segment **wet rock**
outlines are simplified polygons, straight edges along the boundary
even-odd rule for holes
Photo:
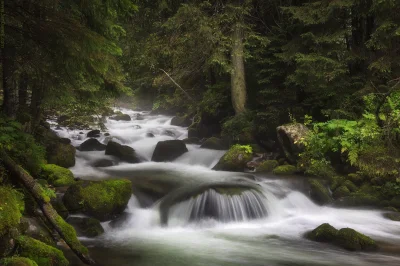
[[[207,149],[220,150],[224,150],[228,148],[224,141],[220,139],[215,137],[212,137],[204,141],[200,147],[201,148]]]
[[[216,165],[213,169],[215,170],[230,171],[244,171],[248,162],[252,159],[252,154],[251,150],[248,150],[246,146],[236,145],[234,145],[224,154]]]
[[[305,237],[310,240],[320,242],[331,242],[331,243],[335,241],[338,233],[338,230],[334,228],[334,227],[327,223],[324,223],[313,230],[307,233],[306,233]]]
[[[171,125],[177,126],[186,127],[190,126],[192,122],[190,118],[186,117],[182,117],[176,116],[174,117],[173,117],[171,121]]]
[[[351,193],[349,189],[345,186],[341,186],[337,188],[333,193],[333,197],[334,199],[338,199],[340,198],[349,196]]]
[[[46,244],[51,246],[55,246],[57,244],[56,243],[52,234],[49,228],[40,218],[34,217],[22,217],[21,220],[20,227],[21,233],[25,235],[40,241]]]
[[[65,122],[69,119],[70,119],[70,117],[66,115],[62,115],[57,118],[57,123],[60,124],[64,123]]]
[[[200,144],[200,139],[196,137],[189,137],[191,138],[187,138],[183,140],[185,144]]]
[[[278,175],[292,175],[296,173],[297,169],[295,166],[291,165],[279,165],[281,166],[277,166],[273,171],[273,174]]]
[[[131,127],[134,129],[141,129],[142,127],[138,125],[135,125]]]
[[[92,138],[85,141],[79,146],[79,150],[82,151],[102,151],[106,150],[106,145],[105,145],[101,143],[96,139],[94,138]]]
[[[48,163],[53,164],[59,165],[59,166],[67,168],[71,167],[75,165],[75,154],[76,152],[75,147],[71,146],[73,145],[61,143],[59,142],[60,143],[55,143],[48,146],[46,150],[47,150],[47,157]]]
[[[100,137],[100,130],[92,130],[88,132],[87,135],[88,138],[96,138]]]
[[[259,172],[272,172],[273,170],[274,169],[279,166],[279,165],[278,161],[274,160],[267,160],[263,161],[256,166],[256,171]]]
[[[112,160],[108,159],[99,159],[92,163],[92,166],[95,167],[109,167],[114,165],[114,162]]]
[[[129,180],[123,179],[114,179],[116,180],[93,181],[83,181],[68,188],[64,195],[63,200],[64,204],[69,211],[75,213],[80,212],[97,219],[103,221],[114,219],[124,211],[132,194],[132,184]]]
[[[153,138],[156,136],[154,134],[149,132],[150,133],[146,133],[146,137]]]
[[[104,133],[104,136],[108,137],[109,135],[110,137],[110,133],[106,132],[108,133]]]
[[[67,218],[69,214],[68,210],[65,206],[62,200],[63,196],[64,195],[58,194],[57,194],[55,198],[51,198],[51,201],[50,201],[53,207],[62,218],[65,219]]]
[[[109,118],[110,120],[121,121],[131,121],[131,117],[127,114],[121,114],[123,113],[119,114],[113,116]]]
[[[113,220],[109,223],[109,226],[113,228],[120,228],[124,226],[133,216],[133,214],[131,213],[124,212],[117,218]]]
[[[322,182],[321,180],[315,179],[311,179],[309,180],[310,186],[310,196],[317,204],[322,205],[328,204],[332,203],[332,198],[328,189]]]
[[[106,147],[105,154],[107,155],[111,155],[116,157],[123,161],[129,162],[130,163],[139,163],[140,161],[136,154],[134,149],[131,147],[117,143],[118,142],[109,141]]]
[[[71,140],[68,138],[60,138],[59,141],[60,143],[65,144],[71,144]]]
[[[338,232],[337,236],[335,240],[336,245],[337,245],[347,250],[354,251],[373,251],[377,249],[377,245],[375,241],[369,237],[358,232],[353,229],[349,228],[343,228],[338,231]]]
[[[284,125],[278,127],[277,130],[278,139],[281,147],[285,154],[288,160],[292,163],[296,163],[299,154],[304,151],[304,146],[300,140],[308,135],[309,129],[305,125],[298,123],[294,123],[290,124]]]
[[[100,221],[96,219],[88,217],[69,217],[66,221],[74,227],[76,231],[79,236],[92,237],[96,237],[104,233],[104,230],[100,223]]]
[[[174,160],[183,154],[188,151],[188,150],[185,144],[182,140],[169,140],[165,141],[162,141],[158,142],[152,156],[152,161],[159,162],[163,162],[172,161]]]
[[[170,130],[165,130],[163,133],[163,135],[166,135],[171,137],[175,137],[175,133]]]

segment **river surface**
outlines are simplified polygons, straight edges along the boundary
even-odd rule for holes
[[[188,186],[195,187],[205,183],[216,182],[220,183],[233,182],[244,179],[258,187],[259,192],[240,196],[218,195],[212,190],[207,191],[195,199],[187,200],[173,206],[168,212],[169,218],[167,224],[162,225],[160,221],[160,203],[141,193],[134,193],[126,210],[129,218],[116,227],[111,227],[107,222],[103,223],[106,233],[94,239],[80,238],[88,247],[97,265],[107,266],[199,265],[209,266],[232,265],[270,266],[309,265],[356,265],[360,266],[379,265],[400,265],[400,223],[385,219],[380,210],[342,209],[318,206],[308,198],[302,177],[280,178],[267,174],[249,173],[254,176],[253,180],[247,178],[249,174],[216,171],[210,170],[225,152],[203,149],[196,145],[187,145],[189,151],[174,161],[167,163],[156,163],[150,161],[157,142],[172,139],[183,139],[187,137],[187,129],[171,125],[171,117],[120,109],[132,117],[133,121],[114,121],[108,119],[105,124],[111,136],[101,136],[98,140],[106,144],[112,136],[113,141],[133,147],[144,162],[136,164],[121,163],[107,168],[94,168],[90,166],[92,162],[101,158],[116,159],[101,152],[76,152],[76,166],[71,168],[75,176],[83,179],[98,180],[109,178],[124,177],[131,179],[135,183],[145,179],[162,181],[184,187]],[[378,241],[386,248],[376,253],[350,252],[325,244],[308,241],[303,238],[304,233],[323,223],[328,223],[337,228],[350,227],[363,233]],[[201,213],[201,196],[212,198],[224,214],[220,216],[227,219],[193,219],[193,213]],[[87,131],[69,131],[65,128],[56,131],[60,136],[70,138],[73,145],[78,146],[85,140]],[[82,265],[72,257],[72,265]],[[253,214],[251,218],[248,214],[249,209]],[[152,133],[155,137],[150,137],[148,133]],[[139,113],[140,120],[136,119]]]

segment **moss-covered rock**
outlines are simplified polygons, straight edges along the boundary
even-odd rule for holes
[[[62,194],[57,194],[56,197],[52,198],[50,201],[53,207],[62,218],[67,218],[69,214],[68,210],[65,206],[62,200],[63,197]]]
[[[348,191],[354,192],[358,190],[358,187],[351,181],[350,180],[346,180],[342,185],[347,187],[350,190]]]
[[[109,220],[115,217],[124,211],[132,194],[132,185],[130,181],[125,179],[120,179],[116,180],[109,180],[94,182],[81,182],[78,184],[71,186],[66,192],[63,199],[64,204],[70,212],[78,212],[80,211],[101,221]]]
[[[67,186],[71,185],[75,183],[74,177],[72,173],[69,169],[64,168],[54,164],[47,164],[42,166],[41,177],[45,179],[51,184],[52,184],[56,187]]]
[[[396,212],[387,212],[389,213],[385,213],[384,216],[384,217],[393,221],[399,221],[400,223],[400,213]]]
[[[67,219],[67,222],[72,225],[75,229],[78,235],[84,236],[87,237],[95,237],[100,235],[104,233],[104,230],[99,221],[99,220],[93,218],[87,217],[71,217]]]
[[[309,179],[310,187],[310,196],[314,201],[320,205],[323,205],[328,204],[332,202],[332,198],[329,191],[325,185],[320,181],[322,180],[314,179]]]
[[[30,237],[26,236],[21,236],[16,239],[17,240],[19,255],[30,259],[34,261],[41,266],[68,266],[69,264],[67,260],[61,251],[55,248]]]
[[[282,165],[273,169],[273,173],[276,175],[294,175],[297,170],[297,168],[295,166],[291,165]]]
[[[352,193],[351,195],[344,197],[340,198],[339,200],[335,201],[335,205],[345,207],[351,207],[370,206],[379,206],[380,204],[380,200],[376,197],[375,196],[361,193]]]
[[[212,137],[208,139],[201,144],[200,148],[208,149],[219,150],[223,150],[227,149],[227,145],[225,144],[223,140],[215,137]]]
[[[7,233],[12,228],[17,227],[20,222],[24,208],[23,196],[15,190],[10,187],[6,187],[0,186],[0,237]]]
[[[34,261],[30,259],[22,257],[11,257],[9,258],[5,258],[1,260],[0,261],[0,265],[7,266],[38,266],[38,264]]]
[[[53,164],[55,164],[59,166],[67,168],[71,167],[75,165],[75,154],[76,152],[75,147],[69,144],[66,144],[58,142],[48,146],[46,150],[47,150],[47,157],[48,163]]]
[[[280,165],[279,164],[277,160],[266,160],[262,162],[256,167],[256,171],[259,172],[271,172],[276,168]]]
[[[123,161],[129,162],[130,163],[139,163],[140,161],[136,154],[134,149],[131,147],[117,143],[118,142],[109,141],[106,147],[105,154],[107,155],[111,155],[116,157]]]
[[[334,227],[327,223],[324,223],[313,230],[309,232],[305,235],[307,239],[314,241],[321,242],[331,242],[335,241],[336,238],[338,233],[338,230],[334,228]]]
[[[252,158],[252,149],[250,146],[240,145],[234,145],[224,154],[217,164],[213,169],[215,170],[232,171],[243,171],[246,167],[247,162],[251,160]]]
[[[333,193],[333,198],[336,199],[348,196],[351,194],[350,190],[346,187],[348,186],[341,186],[337,188]]]
[[[19,229],[23,235],[25,235],[40,241],[46,244],[51,246],[55,246],[56,244],[51,230],[45,222],[39,217],[22,217]]]
[[[354,183],[354,184],[358,186],[362,184],[364,180],[364,177],[360,174],[356,173],[352,173],[347,175],[348,179],[349,180]]]
[[[372,251],[377,249],[377,245],[375,241],[369,237],[358,232],[353,229],[349,228],[343,228],[338,231],[337,236],[335,242],[335,244],[345,249],[352,251],[362,251],[360,250],[368,251]]]
[[[330,189],[333,191],[337,189],[338,187],[342,186],[342,184],[346,181],[345,177],[336,175],[331,178],[330,179]]]

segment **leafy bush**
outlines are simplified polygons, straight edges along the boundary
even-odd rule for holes
[[[223,124],[222,129],[222,135],[228,137],[234,142],[251,143],[254,126],[253,121],[253,116],[251,112],[247,112],[242,114],[237,115],[229,119]]]

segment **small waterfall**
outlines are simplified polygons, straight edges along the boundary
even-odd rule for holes
[[[217,190],[213,189],[208,189],[202,193],[185,201],[175,204],[169,209],[168,216],[168,224],[186,224],[192,222],[200,221],[206,219],[213,219],[221,222],[240,221],[263,218],[267,215],[266,199],[261,193],[256,190],[250,189],[243,191],[241,191],[237,194],[221,193]]]

